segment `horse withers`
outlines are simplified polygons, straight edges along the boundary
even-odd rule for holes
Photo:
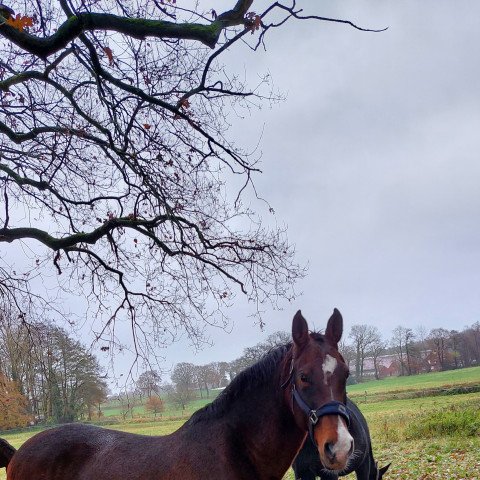
[[[300,311],[294,316],[292,324],[292,342],[273,350],[256,364],[240,373],[213,402],[195,413],[185,424],[172,434],[164,436],[144,436],[80,424],[70,424],[41,432],[25,442],[10,458],[0,458],[0,462],[7,463],[7,480],[125,480],[205,480],[281,480],[310,431],[322,461],[331,469],[340,470],[346,467],[353,448],[353,440],[347,429],[348,417],[345,406],[348,369],[338,349],[344,323],[339,312],[335,309],[327,324],[325,334],[309,333],[307,323]]]
[[[293,464],[293,468],[296,480],[314,480],[319,477],[323,480],[337,480],[339,476],[343,476],[355,471],[357,480],[381,480],[391,464],[389,464],[379,469],[377,463],[374,459],[373,455],[370,435],[367,423],[365,418],[354,402],[347,398],[346,406],[349,413],[350,421],[349,431],[354,440],[355,448],[346,468],[340,472],[334,472],[327,470],[319,457],[317,450],[314,444],[307,439],[305,443],[297,456]]]

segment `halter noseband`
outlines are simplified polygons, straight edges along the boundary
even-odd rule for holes
[[[293,360],[292,358],[289,374],[287,379],[281,386],[282,390],[290,384],[292,385],[292,407],[295,400],[300,409],[308,416],[308,429],[310,438],[314,445],[317,445],[313,434],[315,425],[316,425],[321,417],[328,415],[340,415],[346,422],[348,428],[350,424],[350,416],[344,403],[334,400],[326,403],[316,409],[312,409],[305,401],[296,387],[294,380],[294,373]]]

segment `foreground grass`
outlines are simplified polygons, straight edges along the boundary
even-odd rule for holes
[[[479,437],[466,439],[455,437],[457,438],[447,438],[389,443],[380,443],[376,449],[379,462],[382,465],[391,461],[392,465],[388,473],[388,479],[431,480],[480,480],[480,441]]]

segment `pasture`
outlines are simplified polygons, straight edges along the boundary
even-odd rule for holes
[[[189,402],[184,411],[179,407],[168,402],[168,398],[163,398],[165,409],[161,415],[157,413],[157,418],[188,417],[194,412],[206,404],[211,402],[219,394],[219,390],[209,391],[209,398],[204,393],[204,398],[197,398]],[[129,411],[127,414],[118,401],[119,400],[113,399],[102,406],[102,412],[104,417],[107,421],[113,417],[118,419],[122,419],[122,410],[127,420],[132,420],[132,415]],[[134,419],[142,418],[153,419],[154,415],[145,410],[143,402],[139,399],[134,399],[135,406],[132,408],[133,418]]]
[[[400,377],[389,377],[379,380],[373,380],[354,385],[347,386],[347,390],[350,397],[356,401],[361,401],[366,391],[367,393],[367,400],[374,396],[388,394],[391,398],[395,395],[400,396],[409,392],[419,393],[424,392],[429,395],[433,391],[441,389],[446,390],[458,387],[470,387],[475,386],[480,387],[480,367],[472,367],[463,369],[440,372],[425,373],[416,375]]]
[[[433,389],[444,389],[448,392],[450,388],[480,384],[480,367],[451,372],[434,373],[412,377],[394,378],[349,386],[349,393],[359,404],[369,423],[375,456],[380,465],[393,462],[386,479],[433,480],[480,480],[480,392],[425,396],[420,395]],[[110,428],[148,435],[164,435],[176,430],[187,418],[165,419],[156,422],[144,417],[139,421],[131,421],[114,424]],[[17,448],[28,438],[38,432],[31,430],[1,434]],[[412,393],[410,398],[395,398],[399,391]],[[290,470],[284,479],[293,480],[293,475]],[[207,401],[196,400],[197,408]],[[363,402],[365,389],[367,393],[367,403]],[[4,470],[0,474],[0,480],[5,480]],[[354,479],[353,474],[345,479]],[[176,409],[177,416],[181,413]]]

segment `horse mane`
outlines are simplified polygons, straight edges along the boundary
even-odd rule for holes
[[[321,333],[316,331],[311,331],[310,334],[311,338],[320,343],[324,342],[325,340],[325,338],[324,334]]]
[[[187,425],[193,425],[201,421],[213,418],[217,418],[226,412],[234,401],[241,396],[248,394],[259,386],[267,381],[271,381],[274,373],[278,367],[279,363],[284,359],[288,351],[290,351],[292,344],[287,342],[287,344],[276,347],[268,352],[257,362],[239,373],[214,401],[194,413],[191,418],[187,421]]]

